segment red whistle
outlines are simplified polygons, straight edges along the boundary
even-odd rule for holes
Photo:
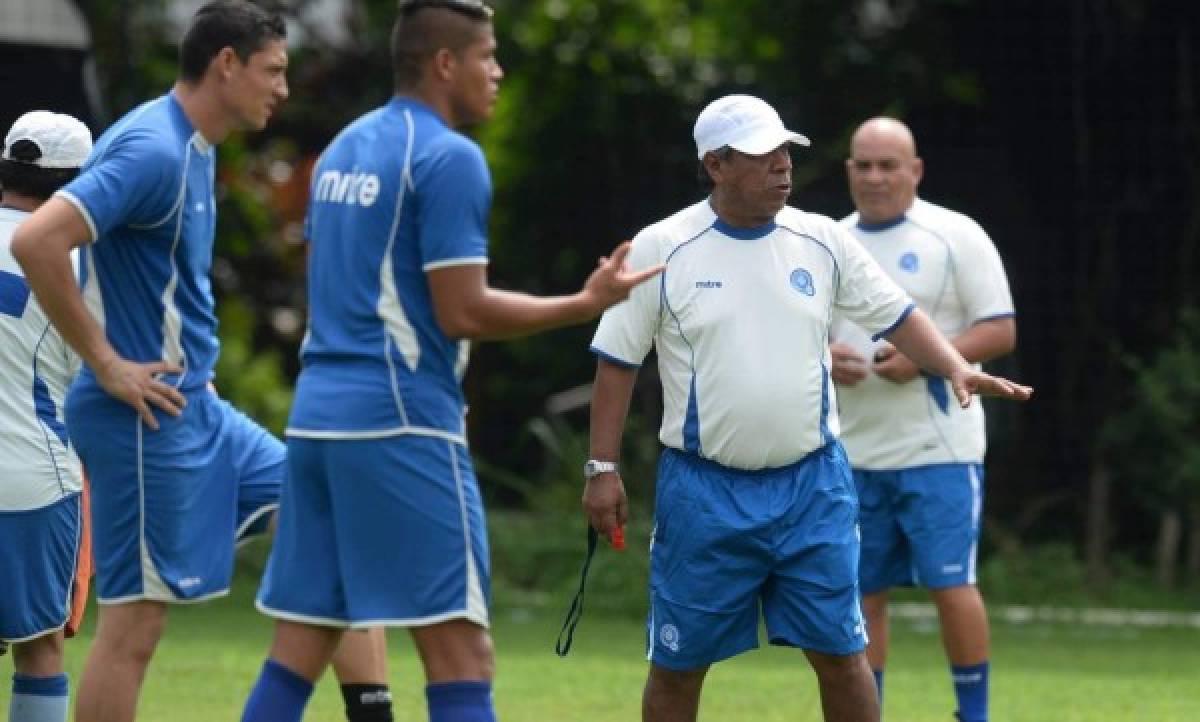
[[[625,548],[625,539],[623,527],[618,526],[613,531],[610,538],[613,548],[618,551],[623,551]]]

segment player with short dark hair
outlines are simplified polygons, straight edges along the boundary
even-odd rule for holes
[[[278,534],[258,598],[259,609],[278,620],[271,650],[245,708],[243,720],[297,721],[343,630],[379,625],[409,628],[423,663],[430,722],[486,722],[495,718],[490,691],[495,662],[488,628],[489,566],[484,513],[465,438],[465,402],[461,386],[471,339],[509,338],[592,319],[659,269],[625,272],[626,243],[602,261],[578,293],[547,298],[494,289],[487,283],[487,221],[493,192],[482,149],[456,130],[490,117],[502,75],[489,8],[476,0],[414,0],[401,4],[393,36],[396,60],[396,94],[387,104],[351,122],[327,147],[313,171],[306,231],[309,244],[309,331],[301,353],[303,365],[287,430],[290,472],[283,494]]]
[[[10,239],[17,226],[63,185],[75,177],[91,151],[91,132],[73,116],[35,110],[19,117],[7,134],[0,152],[0,540],[0,577],[6,581],[0,596],[0,645],[12,644],[14,670],[9,715],[10,722],[66,722],[69,688],[63,657],[64,637],[74,634],[87,593],[87,570],[91,559],[86,543],[86,507],[81,466],[64,424],[63,402],[80,361],[54,329],[31,292],[10,250]]]
[[[863,651],[867,640],[858,597],[857,503],[849,465],[838,439],[837,401],[831,380],[828,341],[832,314],[838,310],[949,379],[957,403],[966,406],[973,392],[1027,399],[1031,390],[972,369],[895,283],[891,282],[854,238],[832,220],[785,206],[791,191],[790,144],[808,145],[808,139],[787,129],[773,107],[755,97],[734,94],[712,102],[699,114],[694,131],[697,155],[714,184],[710,197],[644,229],[634,240],[629,262],[633,268],[666,266],[659,281],[635,289],[629,301],[604,313],[591,346],[599,358],[592,399],[591,458],[585,467],[584,509],[593,528],[609,537],[627,521],[627,499],[618,464],[623,429],[640,363],[656,347],[664,404],[651,556],[647,657],[652,662],[641,707],[646,722],[689,722],[696,719],[702,685],[710,664],[757,647],[760,609],[770,643],[802,648],[817,674],[825,720],[878,722],[878,697]]]
[[[890,587],[920,585],[930,590],[940,621],[962,722],[987,722],[989,655],[987,611],[976,583],[975,567],[983,504],[983,462],[987,437],[981,404],[963,409],[951,403],[944,378],[928,374],[886,342],[872,342],[864,330],[847,319],[838,318],[832,338],[833,378],[838,384],[843,441],[852,465],[860,501],[862,542],[860,583],[870,639],[867,654],[882,698],[888,639],[887,608]],[[916,197],[924,167],[911,131],[895,118],[879,117],[864,122],[854,134],[846,167],[850,190],[857,210],[842,221],[894,281],[906,290],[968,361],[977,365],[1011,352],[1017,341],[1013,302],[1001,259],[989,236],[972,219]]]
[[[226,594],[231,580],[235,540],[264,530],[276,505],[286,461],[283,444],[209,390],[218,348],[210,271],[215,229],[215,145],[236,130],[260,130],[287,95],[285,30],[278,18],[245,1],[218,0],[200,8],[185,40],[180,62],[188,66],[170,92],[133,110],[102,135],[81,174],[42,206],[15,233],[12,248],[48,318],[86,363],[66,400],[69,436],[88,470],[92,485],[99,614],[97,633],[79,688],[76,719],[82,722],[133,720],[143,676],[161,635],[169,603],[197,602]],[[367,683],[383,681],[382,633],[347,638],[374,671]],[[82,291],[77,287],[70,257],[81,246]]]

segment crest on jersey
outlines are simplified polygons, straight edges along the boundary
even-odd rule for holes
[[[917,255],[911,251],[907,251],[899,259],[898,264],[900,269],[909,273],[916,273],[919,268],[919,260]]]
[[[815,287],[811,273],[805,269],[801,268],[794,269],[790,276],[790,283],[796,290],[805,295],[810,297],[815,295]]]

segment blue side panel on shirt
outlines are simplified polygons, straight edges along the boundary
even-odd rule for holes
[[[33,383],[33,393],[37,415],[64,445],[68,445],[68,434],[66,426],[58,417],[57,408],[52,399],[45,383],[39,376],[35,376]]]
[[[682,432],[685,450],[700,455],[702,454],[699,425],[698,404],[695,376],[694,372],[691,381],[686,415]]]
[[[939,410],[944,414],[948,414],[949,402],[949,394],[947,388],[947,381],[942,377],[932,375],[921,372],[925,378],[928,392],[935,402]]]
[[[829,374],[823,362],[821,365],[822,374],[821,379],[822,388],[820,422],[820,431],[823,442],[827,444],[835,440],[833,435],[828,425],[828,418],[830,405],[829,400]]]
[[[30,295],[30,289],[23,278],[10,272],[0,271],[0,313],[18,318],[22,317]]]

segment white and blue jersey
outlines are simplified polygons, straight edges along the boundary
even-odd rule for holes
[[[844,227],[854,234],[892,280],[904,288],[944,335],[952,340],[980,321],[1014,316],[1014,305],[1001,259],[992,241],[978,224],[965,216],[917,198],[905,216],[883,225],[863,224],[856,213],[841,221]],[[838,389],[843,442],[854,469],[892,470],[947,463],[981,464],[986,448],[984,411],[980,402],[963,409],[956,403],[945,379],[924,376],[898,384],[869,373],[862,382]],[[869,361],[877,348],[870,330],[842,313],[835,318],[834,340],[849,344]]]
[[[10,250],[11,237],[18,224],[28,216],[26,212],[0,207],[0,512],[32,510],[48,506],[82,490],[82,477],[79,459],[69,441],[65,420],[64,403],[68,388],[79,366],[79,359],[64,342],[39,306]]]
[[[409,434],[439,436],[463,444],[465,403],[460,385],[468,355],[468,341],[445,337],[436,320],[425,273],[445,266],[487,263],[487,220],[491,199],[491,183],[483,153],[475,143],[449,128],[430,108],[412,99],[395,98],[385,106],[367,114],[344,129],[322,155],[313,173],[306,231],[311,248],[309,263],[310,326],[301,352],[303,364],[287,433],[291,437],[318,439],[364,439]]]
[[[76,207],[88,225],[93,242],[83,249],[82,293],[92,314],[104,328],[109,342],[123,358],[140,362],[168,361],[184,367],[185,373],[173,382],[186,392],[206,386],[218,354],[217,325],[209,275],[211,265],[216,212],[213,194],[215,153],[211,145],[194,129],[173,93],[137,107],[102,135],[78,178],[56,194]],[[85,368],[78,383],[82,388],[98,389],[92,370]]]
[[[705,200],[643,230],[634,240],[629,262],[635,269],[665,262],[660,280],[635,287],[629,299],[605,312],[591,345],[594,352],[618,365],[639,366],[652,347],[656,347],[665,403],[660,439],[665,446],[692,453],[730,468],[746,470],[782,467],[795,462],[837,438],[838,424],[828,345],[831,320],[835,309],[854,319],[876,335],[884,335],[906,318],[913,304],[850,235],[829,218],[785,207],[771,224],[755,229],[732,228],[717,217]]]
[[[0,641],[23,642],[61,629],[68,619],[80,545],[82,473],[80,462],[66,432],[64,401],[79,362],[40,308],[10,250],[11,235],[28,214],[14,209],[0,207],[0,581]]]

